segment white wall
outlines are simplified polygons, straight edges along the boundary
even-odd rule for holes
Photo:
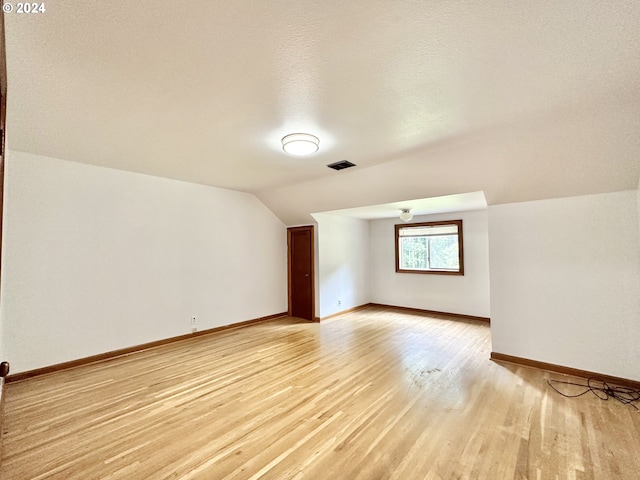
[[[640,249],[637,190],[613,193],[493,206],[489,208],[489,225],[491,276],[491,308],[493,351],[501,353],[640,381]]]
[[[6,160],[6,184],[1,313],[3,357],[10,361],[13,373],[32,369],[191,332],[190,315],[196,315],[200,330],[283,312],[287,310],[286,283],[286,228],[254,195],[9,151]]]
[[[465,276],[395,273],[395,234],[394,225],[401,222],[396,218],[370,221],[371,277],[370,295],[371,302],[483,317],[489,317],[489,270],[488,249],[487,210],[478,210],[434,215],[416,216],[411,222],[421,222],[459,219],[463,219],[463,231]]]
[[[313,214],[318,224],[317,247],[318,262],[317,267],[319,283],[319,302],[318,315],[322,318],[347,309],[369,303],[368,279],[369,275],[369,221],[338,216],[319,214]]]

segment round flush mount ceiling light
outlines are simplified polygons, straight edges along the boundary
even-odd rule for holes
[[[318,151],[319,147],[319,139],[313,135],[302,133],[295,133],[284,136],[281,141],[285,152],[292,155],[303,156],[312,154]]]
[[[410,209],[408,209],[404,208],[406,209],[401,209],[401,213],[402,212],[399,217],[402,220],[406,222],[410,221],[413,217],[413,215],[410,211]]]

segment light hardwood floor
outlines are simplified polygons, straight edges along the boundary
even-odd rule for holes
[[[576,399],[563,398],[548,387],[545,379],[564,377],[530,369],[490,362],[490,331],[485,323],[370,308],[314,324],[288,318],[186,340],[100,363],[8,384],[2,468],[3,479],[261,479],[486,479],[637,480],[640,476],[640,415],[632,407],[587,396]]]

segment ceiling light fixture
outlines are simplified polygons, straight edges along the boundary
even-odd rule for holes
[[[402,220],[406,222],[410,221],[413,217],[413,215],[408,208],[404,208],[400,210],[402,212],[399,217]]]
[[[318,151],[319,147],[319,139],[313,135],[302,133],[295,133],[284,136],[281,141],[285,152],[292,155],[303,156],[312,154]]]

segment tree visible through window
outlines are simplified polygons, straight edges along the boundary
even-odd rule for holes
[[[451,220],[453,221],[417,223],[406,225],[395,225],[396,255],[396,271],[402,273],[431,273],[464,275],[462,232],[462,220]]]

